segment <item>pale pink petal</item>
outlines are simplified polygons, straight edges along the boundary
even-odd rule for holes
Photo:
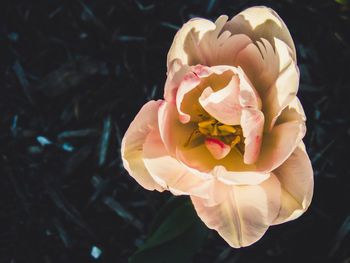
[[[190,67],[190,72],[186,74],[177,91],[176,98],[176,104],[179,115],[179,120],[183,123],[187,123],[190,121],[201,121],[202,119],[198,117],[194,110],[193,105],[198,104],[198,100],[202,93],[204,89],[210,86],[214,91],[218,91],[226,87],[232,79],[232,77],[236,69],[232,67],[226,66],[207,67],[200,65]]]
[[[270,133],[264,133],[264,136],[262,144],[258,161],[256,163],[258,171],[263,171],[268,172],[272,171],[281,165],[292,153],[305,135],[306,129],[304,121],[291,121],[275,125]]]
[[[207,206],[202,198],[195,197],[191,197],[193,203],[198,215],[205,224],[210,228],[216,230],[227,243],[233,247],[237,248],[241,247],[248,246],[260,239],[266,231],[278,214],[280,207],[281,189],[280,184],[276,177],[272,174],[269,179],[258,185],[250,186],[232,186],[225,200],[221,203],[215,206]]]
[[[310,204],[312,199],[314,182],[313,181],[313,172],[310,160],[306,152],[304,143],[301,142],[289,158],[279,167],[275,170],[273,172],[281,183],[282,189],[282,201],[281,210],[278,216],[272,224],[278,224],[295,219],[305,212]]]
[[[165,101],[173,103],[175,103],[177,90],[184,77],[188,72],[189,70],[189,66],[185,65],[182,64],[181,60],[177,59],[174,59],[170,64],[167,73],[167,77],[164,88],[164,97]]]
[[[211,87],[208,87],[204,90],[199,99],[199,102],[204,109],[212,116],[219,121],[225,124],[230,125],[236,125],[240,124],[240,121],[242,108],[239,102],[239,96],[238,98],[239,90],[239,79],[237,75],[233,75],[231,80],[228,86],[216,92],[213,91]]]
[[[258,158],[261,144],[262,140],[262,136],[264,124],[264,115],[260,110],[248,108],[244,108],[242,112],[241,120],[241,124],[243,132],[245,146],[244,159],[244,163],[251,164],[255,163]]]
[[[164,189],[155,181],[153,179],[147,170],[145,166],[142,158],[143,148],[144,143],[149,133],[153,131],[158,129],[158,108],[162,101],[158,100],[159,101],[150,101],[144,105],[131,123],[123,138],[122,142],[121,153],[124,167],[129,173],[140,185],[149,190],[154,190],[163,191]]]
[[[244,34],[248,36],[253,40],[256,41],[262,38],[267,39],[270,43],[274,43],[274,39],[275,37],[283,41],[290,47],[293,52],[293,58],[296,62],[296,56],[295,47],[292,39],[287,27],[283,21],[276,12],[271,9],[264,6],[257,6],[246,9],[234,17],[223,26],[222,32],[226,31],[230,31],[233,35],[238,34]]]
[[[164,101],[159,107],[158,116],[159,127],[160,135],[169,154],[174,157],[176,154],[176,147],[183,147],[193,131],[196,127],[196,124],[191,122],[186,124],[181,123],[178,117],[178,113],[175,105]]]
[[[250,108],[261,109],[262,103],[259,95],[257,91],[253,85],[247,77],[245,73],[240,66],[236,69],[240,80],[240,84],[239,88],[240,90],[239,95],[239,99],[241,106],[246,108],[248,107]]]
[[[218,160],[223,158],[227,156],[231,149],[231,147],[222,142],[221,141],[214,138],[209,138],[209,137],[205,139],[205,144],[207,148],[210,152],[214,158]]]
[[[201,105],[209,114],[222,123],[229,125],[239,125],[241,121],[242,108],[245,107],[260,109],[261,107],[261,101],[259,96],[247,77],[245,75],[241,68],[237,68],[228,66],[215,66],[210,68],[210,71],[217,73],[221,71],[232,72],[231,80],[228,84],[220,89],[216,87],[209,86],[205,88],[199,99]]]
[[[182,109],[183,107],[188,108],[185,106],[183,106],[183,103],[185,95],[186,95],[192,91],[193,92],[198,93],[198,94],[194,96],[193,95],[190,97],[197,97],[200,93],[199,89],[195,89],[200,83],[201,81],[199,77],[195,72],[191,71],[185,75],[177,91],[176,98],[176,104],[179,115],[179,118],[180,122],[185,123],[189,122],[191,118],[191,116],[183,111]],[[189,105],[193,105],[194,101],[193,100],[187,101],[189,100],[185,100],[186,103],[188,101]]]

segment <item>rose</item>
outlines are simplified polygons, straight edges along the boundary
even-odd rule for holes
[[[296,94],[298,89],[299,75],[294,44],[286,25],[274,11],[265,7],[252,7],[242,12],[227,23],[227,16],[220,16],[215,23],[201,18],[191,19],[176,34],[167,58],[168,72],[164,90],[164,100],[152,101],[145,104],[130,125],[122,141],[122,156],[124,166],[131,176],[146,189],[162,191],[167,189],[176,195],[190,195],[198,215],[208,227],[216,230],[233,247],[247,246],[257,241],[270,226],[295,219],[305,212],[311,201],[313,189],[313,171],[302,140],[305,133],[305,114]]]

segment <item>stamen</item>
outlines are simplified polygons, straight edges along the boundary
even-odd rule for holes
[[[238,130],[233,127],[228,125],[222,124],[224,125],[218,126],[218,128],[221,133],[221,134],[225,136],[226,135],[233,134],[237,133],[235,132]]]
[[[194,129],[190,136],[184,145],[184,147],[187,147],[191,142],[191,141],[199,135],[201,135],[201,133],[198,129]]]
[[[237,145],[241,140],[239,136],[236,136],[234,140],[232,141],[230,146],[231,148],[231,149]]]
[[[211,135],[216,136],[220,135],[219,134],[218,127],[216,123],[213,128],[213,130],[211,134]]]

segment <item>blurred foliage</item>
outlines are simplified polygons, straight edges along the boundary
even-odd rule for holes
[[[150,262],[155,263],[185,263],[189,262],[206,237],[208,232],[207,228],[198,217],[190,200],[186,197],[171,197],[161,209],[155,218],[152,224],[150,237],[146,241],[135,253],[129,260],[130,263],[146,263]]]
[[[347,5],[350,3],[350,0],[333,0],[336,2],[340,4]]]

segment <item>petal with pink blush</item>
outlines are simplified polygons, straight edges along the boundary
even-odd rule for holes
[[[197,212],[202,221],[210,228],[216,230],[225,241],[231,246],[236,248],[248,246],[260,239],[277,216],[280,209],[281,187],[279,182],[276,177],[272,174],[269,179],[258,185],[248,186],[232,186],[225,200],[221,203],[215,206],[207,206],[204,200],[200,198],[191,196],[192,201]]]
[[[218,160],[223,158],[227,156],[231,149],[231,147],[222,142],[221,141],[214,138],[209,138],[209,137],[205,139],[205,144],[207,148],[214,158]]]
[[[244,159],[244,163],[251,164],[255,163],[259,155],[262,138],[264,123],[264,115],[260,110],[248,108],[244,108],[242,112],[241,123],[243,134],[245,138],[244,142],[245,146]]]
[[[164,99],[168,102],[175,103],[176,98],[176,94],[179,86],[182,81],[184,76],[189,72],[189,66],[185,65],[183,65],[181,61],[178,59],[174,59],[176,60],[171,61],[167,73],[167,78],[164,87]]]
[[[207,112],[216,119],[221,122],[228,125],[238,125],[240,122],[241,110],[241,106],[238,99],[239,87],[239,79],[237,75],[233,75],[231,80],[229,84],[224,88],[215,92],[213,91],[211,87],[207,87],[203,92],[199,98],[199,102],[206,112]]]
[[[184,96],[194,89],[199,85],[201,81],[197,74],[191,71],[192,72],[190,72],[184,76],[183,80],[180,85],[176,95],[176,104],[179,115],[179,118],[180,122],[185,123],[189,122],[191,118],[192,117],[188,114],[183,112],[181,108],[182,108],[182,103],[184,99]]]
[[[295,219],[305,212],[309,205],[310,205],[313,193],[313,172],[310,160],[306,152],[304,143],[302,141],[289,158],[279,167],[275,170],[273,172],[281,183],[282,189],[282,201],[281,210],[278,217],[274,220],[273,224],[278,224]]]
[[[163,101],[159,100],[157,101],[151,101],[147,103],[143,106],[130,125],[123,138],[122,142],[121,153],[124,167],[135,180],[141,185],[145,188],[149,190],[155,190],[162,191],[164,190],[152,177],[147,170],[143,161],[142,156],[143,150],[143,146],[148,135],[153,131],[158,129],[158,107]]]

